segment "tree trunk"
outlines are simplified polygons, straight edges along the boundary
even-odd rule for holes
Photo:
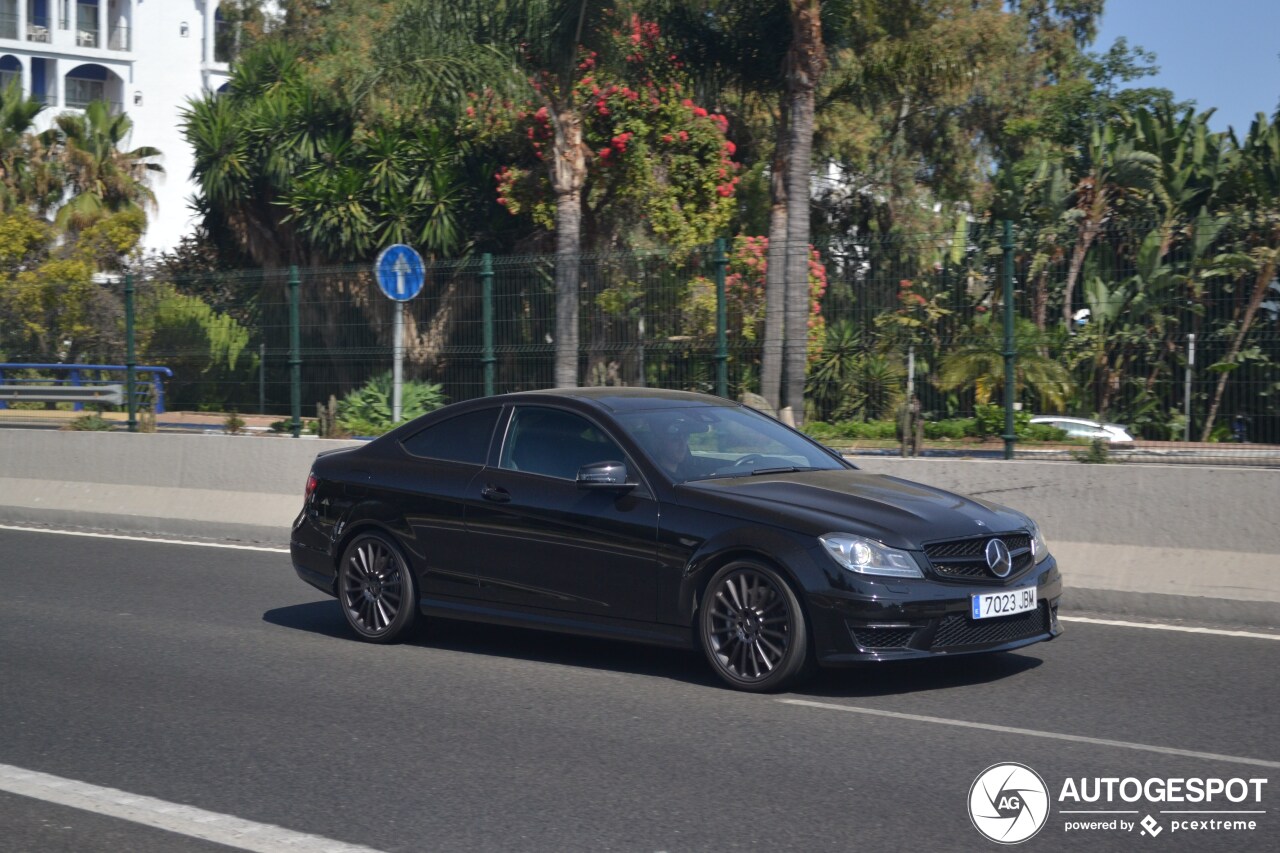
[[[766,307],[761,369],[761,394],[777,412],[781,407],[781,381],[785,331],[786,259],[785,250],[787,237],[788,207],[786,161],[786,144],[788,131],[787,110],[783,108],[781,115],[772,166],[771,183],[771,203],[765,286]]]
[[[556,306],[554,382],[556,387],[574,387],[578,386],[579,314],[579,289],[581,253],[582,191],[587,175],[586,151],[582,139],[581,117],[573,107],[552,110],[554,136],[549,168],[551,185],[556,201]]]
[[[1239,329],[1223,363],[1234,364],[1242,348],[1255,316],[1269,288],[1276,271],[1277,257],[1280,253],[1280,249],[1272,250],[1270,257],[1262,266],[1256,279],[1254,291],[1248,304]],[[1208,442],[1224,394],[1230,371],[1224,371],[1219,375],[1214,394],[1202,431],[1200,441]]]
[[[1072,305],[1073,293],[1086,256],[1098,233],[1098,224],[1090,217],[1081,223],[1080,230],[1072,255],[1064,288],[1063,325],[1068,331],[1072,331]]]
[[[815,92],[825,65],[825,58],[820,16],[820,0],[791,0],[792,43],[788,56],[787,74],[790,127],[788,142],[787,196],[790,203],[788,207],[786,252],[786,293],[783,406],[790,408],[798,426],[804,421],[804,390],[807,356],[808,324],[811,313],[808,270],[810,230],[812,146],[814,128]]]
[[[1048,294],[1048,270],[1046,264],[1046,269],[1042,270],[1035,280],[1032,292],[1033,320],[1040,333],[1046,330]]]

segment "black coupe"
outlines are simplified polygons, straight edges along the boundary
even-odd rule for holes
[[[315,461],[291,540],[292,563],[301,579],[336,597],[355,634],[376,643],[402,638],[420,613],[702,649],[716,674],[735,688],[754,691],[781,690],[813,666],[1009,650],[1057,636],[1061,575],[1035,523],[1020,512],[897,478],[863,473],[830,450],[762,413],[721,398],[684,392],[603,387],[518,393],[457,403],[410,422],[363,446],[323,453]]]

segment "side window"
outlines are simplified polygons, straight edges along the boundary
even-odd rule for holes
[[[481,465],[485,463],[492,434],[501,409],[494,407],[463,414],[425,428],[401,443],[406,451],[416,456]]]
[[[626,461],[623,452],[606,434],[585,419],[575,414],[555,409],[536,407],[520,407],[514,412],[499,464],[504,468],[568,479],[575,478],[579,469],[589,463],[609,460]]]

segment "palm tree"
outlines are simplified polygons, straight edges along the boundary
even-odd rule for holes
[[[106,101],[93,101],[80,113],[67,113],[57,117],[56,124],[63,141],[62,157],[72,197],[57,212],[55,222],[75,230],[81,229],[107,214],[125,211],[140,211],[155,206],[155,197],[147,183],[150,175],[163,173],[163,167],[154,161],[163,155],[155,147],[143,146],[127,151],[120,149],[132,130],[132,121],[124,114],[112,114]]]
[[[1219,364],[1227,367],[1219,374],[1200,440],[1209,440],[1231,370],[1236,366],[1245,341],[1265,297],[1272,287],[1280,262],[1280,110],[1269,122],[1262,112],[1257,115],[1240,150],[1239,163],[1234,175],[1231,191],[1236,200],[1238,221],[1244,232],[1243,256],[1254,278],[1253,290],[1241,316],[1227,354]]]
[[[1088,145],[1082,153],[1084,158],[1067,201],[1068,213],[1076,227],[1077,233],[1064,286],[1063,326],[1069,330],[1073,311],[1073,293],[1089,250],[1121,205],[1149,199],[1156,189],[1159,160],[1154,154],[1136,148],[1132,126],[1126,123],[1118,126],[1113,124],[1094,125]]]
[[[785,251],[785,339],[783,353],[783,407],[790,407],[798,423],[804,419],[804,385],[807,356],[808,322],[810,315],[809,268],[811,176],[816,93],[827,65],[821,17],[821,0],[790,0],[791,24],[791,42],[786,64],[788,133],[786,190],[788,200]]]
[[[20,81],[15,79],[4,89],[0,89],[0,210],[8,211],[20,206],[31,204],[42,212],[63,192],[57,171],[53,169],[49,140],[31,135],[34,119],[44,108],[44,104],[32,98],[23,98]]]
[[[977,405],[987,405],[996,393],[1004,388],[1004,345],[1002,329],[987,316],[976,321],[962,338],[959,344],[942,358],[937,385],[941,391],[972,389]],[[1016,318],[1015,323],[1015,397],[1020,397],[1024,391],[1029,391],[1043,404],[1061,410],[1070,395],[1072,383],[1070,374],[1061,363],[1040,353],[1042,334],[1031,320]]]

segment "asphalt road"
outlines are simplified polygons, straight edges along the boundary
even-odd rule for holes
[[[1020,761],[1043,776],[1054,802],[1047,823],[1023,850],[1280,850],[1280,641],[1071,622],[1062,639],[1017,653],[824,673],[798,693],[754,697],[720,688],[697,655],[519,630],[434,621],[413,643],[381,648],[352,641],[335,604],[294,578],[285,554],[0,530],[0,764],[385,851],[518,850],[524,851],[997,850],[971,823],[967,806],[974,779],[992,763]],[[1260,803],[1167,806],[1162,808],[1256,810],[1254,831],[1174,831],[1170,816],[1146,802],[1110,806],[1163,821],[1157,838],[1116,830],[1067,831],[1058,794],[1067,777],[1266,779]],[[208,851],[228,848],[147,825],[11,793],[0,793],[0,851]]]

